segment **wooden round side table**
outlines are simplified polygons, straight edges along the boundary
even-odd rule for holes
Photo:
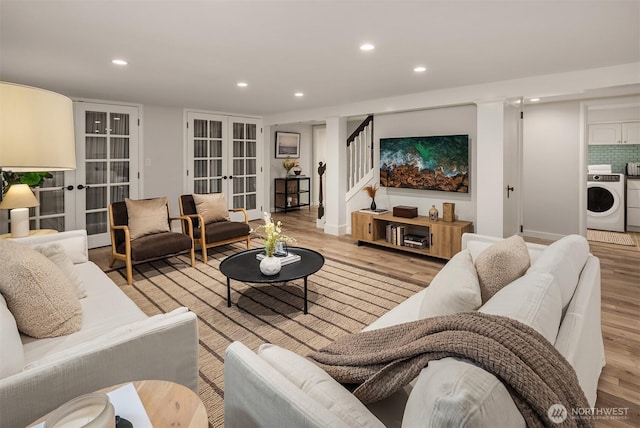
[[[206,428],[208,424],[207,412],[204,405],[196,393],[182,385],[167,381],[155,380],[131,381],[136,390],[151,422],[154,427]],[[106,387],[95,392],[107,393],[121,387],[127,383]],[[33,423],[30,427],[44,421],[48,414]]]

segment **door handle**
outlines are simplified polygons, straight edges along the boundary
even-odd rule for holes
[[[74,186],[72,185],[68,185],[67,187],[66,185],[66,190],[70,191],[74,189]]]
[[[91,187],[89,186],[85,186],[81,184],[77,186],[77,189],[79,190],[86,189],[84,188],[88,189]]]
[[[510,196],[510,192],[513,192],[514,191],[514,187],[508,185],[506,189],[507,191],[507,198],[511,197]]]

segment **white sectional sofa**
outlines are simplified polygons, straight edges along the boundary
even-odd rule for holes
[[[311,362],[277,346],[265,344],[256,353],[237,341],[228,346],[225,357],[225,427],[287,426],[306,427],[400,426],[407,427],[481,427],[494,426],[525,427],[525,422],[506,389],[496,377],[466,360],[447,358],[431,362],[411,384],[384,400],[364,406],[322,370]],[[588,252],[588,242],[582,237],[573,234],[549,246],[526,244],[531,265],[523,276],[504,287],[480,307],[479,311],[514,318],[532,327],[549,340],[574,368],[589,405],[595,405],[598,379],[605,363],[600,314],[600,261]],[[411,297],[368,326],[365,330],[372,330],[420,319],[426,295],[434,298],[434,291],[427,288]],[[466,233],[463,237],[463,252],[467,251],[475,263],[483,250],[502,239]],[[455,274],[451,278],[461,278]]]
[[[0,335],[4,349],[0,353],[0,427],[24,426],[72,398],[109,386],[135,380],[152,379],[172,381],[184,385],[197,392],[198,384],[198,332],[196,315],[185,308],[180,308],[166,314],[149,317],[142,312],[100,268],[88,260],[86,231],[81,230],[20,239],[15,242],[35,246],[48,245],[55,242],[61,244],[74,263],[73,269],[84,284],[87,296],[79,300],[82,310],[82,325],[80,331],[65,336],[37,339],[22,334],[18,342],[10,340],[16,337],[16,324],[8,309],[4,298],[0,294]]]

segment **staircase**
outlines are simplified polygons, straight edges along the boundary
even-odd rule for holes
[[[349,200],[357,193],[374,177],[373,164],[374,157],[373,140],[373,115],[369,115],[347,139],[347,189],[346,200]]]

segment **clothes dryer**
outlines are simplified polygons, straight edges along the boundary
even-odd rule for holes
[[[625,182],[623,174],[588,174],[588,201],[587,228],[600,230],[625,232]]]

